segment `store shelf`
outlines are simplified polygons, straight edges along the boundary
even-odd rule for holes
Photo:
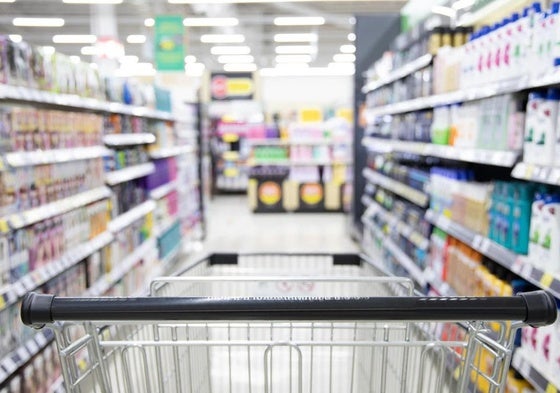
[[[417,190],[404,184],[379,173],[369,168],[364,168],[362,175],[370,182],[376,184],[400,196],[421,207],[425,207],[428,205],[429,197],[426,193]]]
[[[430,286],[434,290],[441,296],[446,296],[453,297],[457,296],[456,292],[449,286],[449,284],[441,280],[435,272],[428,267],[424,272],[424,276],[426,281]]]
[[[149,162],[144,164],[136,165],[126,168],[106,173],[105,176],[105,182],[110,186],[112,186],[135,179],[147,176],[155,172],[155,167],[154,163]]]
[[[158,238],[163,235],[167,232],[179,221],[179,217],[171,217],[173,218],[167,220],[163,223],[153,229],[153,237]]]
[[[538,368],[528,359],[535,358],[534,354],[528,354],[524,348],[518,348],[514,353],[512,361],[512,367],[516,369],[539,393],[554,393],[560,391],[560,386],[550,382],[551,379],[544,373],[538,370]]]
[[[426,212],[426,219],[439,228],[491,259],[520,276],[522,278],[543,289],[547,290],[556,297],[560,299],[560,276],[546,272],[532,265],[525,256],[519,255],[489,239],[461,225],[442,215],[435,214],[431,209]]]
[[[108,232],[104,232],[93,239],[68,251],[59,259],[37,269],[29,273],[16,282],[0,290],[0,311],[14,304],[26,293],[34,290],[38,288],[49,281],[108,244],[113,240],[113,235]]]
[[[0,84],[0,99],[27,102],[27,103],[44,104],[70,108],[115,113],[140,117],[171,121],[175,120],[174,116],[168,112],[159,111],[144,107],[128,105],[120,103],[107,102],[91,98],[84,98],[77,95],[67,94],[53,93],[30,88]]]
[[[405,77],[431,64],[433,58],[431,54],[426,54],[407,64],[391,72],[385,77],[379,79],[368,83],[362,88],[362,92],[366,94]]]
[[[122,214],[115,218],[110,222],[108,227],[110,231],[114,233],[119,231],[130,225],[135,221],[145,216],[151,212],[156,209],[156,204],[153,200],[149,200],[141,204]]]
[[[182,242],[179,242],[175,247],[174,249],[169,252],[166,256],[161,259],[161,271],[164,273],[176,263],[179,256],[183,248],[183,246]]]
[[[488,4],[473,12],[466,12],[457,22],[457,26],[466,26],[479,25],[487,21],[487,19],[491,19],[491,21],[496,21],[496,12],[505,15],[504,8],[513,11],[527,5],[527,1],[523,0],[493,0],[495,1],[487,2]]]
[[[560,186],[560,167],[540,166],[523,162],[519,162],[514,168],[512,172],[512,177],[519,179]]]
[[[173,191],[178,189],[178,181],[174,180],[159,187],[150,191],[150,198],[154,199],[155,200],[160,199],[164,197]]]
[[[24,344],[0,360],[0,385],[4,382],[15,372],[24,365],[31,359],[46,348],[50,343],[54,341],[54,334],[52,330],[48,329],[44,329],[36,333],[34,337],[30,339]]]
[[[426,250],[429,245],[429,240],[416,231],[411,227],[389,212],[384,208],[376,202],[372,200],[369,206],[375,206],[377,214],[381,215],[384,222],[390,227],[396,228],[400,235],[407,239],[417,247],[422,250]]]
[[[87,191],[35,208],[19,213],[14,214],[0,219],[0,231],[7,232],[11,229],[19,229],[78,208],[102,199],[110,197],[111,193],[109,188],[103,186]]]
[[[63,149],[44,150],[40,150],[25,152],[13,152],[4,154],[3,160],[11,167],[20,167],[37,165],[61,163],[82,160],[92,159],[110,155],[110,150],[102,146],[92,146],[90,147],[83,147]]]
[[[152,159],[159,159],[172,157],[177,156],[183,154],[191,153],[195,151],[194,147],[190,145],[183,146],[177,146],[159,149],[151,151],[149,154]]]
[[[327,161],[321,160],[257,160],[253,159],[248,162],[248,166],[325,166],[348,165],[352,165],[353,162],[350,160],[331,160]]]
[[[407,270],[413,280],[417,282],[422,287],[426,285],[425,277],[423,272],[406,253],[405,253],[388,237],[378,228],[367,219],[363,218],[362,221],[369,229],[375,231],[378,237],[382,239],[383,245],[386,250],[389,251],[402,267]]]
[[[124,277],[147,253],[151,249],[156,248],[156,242],[153,237],[146,240],[110,272],[102,277],[91,287],[86,292],[85,296],[98,296],[102,295]]]
[[[148,133],[128,133],[126,134],[108,134],[103,137],[103,143],[109,146],[119,147],[120,146],[127,146],[149,144],[153,143],[157,140],[154,134]]]
[[[301,146],[299,145],[308,146],[325,146],[323,145],[332,146],[348,145],[352,144],[352,140],[341,140],[319,139],[308,139],[296,140],[274,139],[248,139],[248,143],[253,146]]]
[[[533,78],[526,75],[517,78],[500,81],[457,91],[417,98],[392,104],[368,108],[365,113],[367,122],[372,123],[377,116],[395,114],[408,112],[431,108],[438,106],[482,99],[498,95],[517,92],[521,90],[532,89],[560,83],[560,70],[549,74]]]
[[[389,152],[404,152],[427,156],[439,157],[451,160],[493,165],[508,168],[513,167],[516,162],[519,158],[521,152],[509,151],[502,151],[482,149],[461,148],[452,146],[438,145],[429,143],[395,140],[371,137],[367,137],[362,140],[363,146],[372,151],[376,151],[384,153]]]

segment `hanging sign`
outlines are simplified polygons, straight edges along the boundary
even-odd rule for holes
[[[160,71],[184,71],[184,34],[183,17],[176,15],[163,15],[155,17],[155,59],[156,69]]]
[[[210,85],[211,95],[211,99],[215,101],[242,100],[252,100],[253,98],[255,88],[252,73],[212,73]]]

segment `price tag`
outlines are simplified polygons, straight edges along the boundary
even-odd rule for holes
[[[14,291],[17,295],[19,297],[24,295],[27,291],[22,282],[18,282],[14,287]]]
[[[3,310],[5,307],[6,306],[6,302],[3,295],[0,295],[0,310]]]
[[[39,348],[36,342],[32,339],[26,343],[26,347],[29,353],[33,355],[34,354],[36,354],[39,350]]]
[[[22,217],[19,215],[17,214],[10,217],[10,223],[13,227],[18,228],[20,228],[24,226],[24,222]]]
[[[26,362],[30,357],[30,355],[26,348],[22,346],[23,347],[18,348],[18,349],[16,352],[22,362]]]
[[[556,387],[550,383],[549,383],[546,388],[545,393],[558,393],[558,391]]]
[[[511,269],[514,273],[518,274],[523,266],[524,263],[527,263],[521,258],[517,258],[511,267]]]
[[[523,277],[527,278],[531,277],[532,270],[532,266],[528,263],[526,263],[521,270],[521,277]]]
[[[471,244],[471,246],[473,249],[478,250],[482,247],[481,246],[483,240],[482,236],[478,235],[476,235],[473,240]]]
[[[531,367],[528,361],[522,361],[520,369],[522,375],[527,376],[529,376],[530,375]]]
[[[487,238],[483,238],[480,248],[483,254],[487,254],[492,244],[492,242]]]
[[[7,371],[8,374],[12,374],[17,368],[17,364],[10,358],[12,357],[6,357],[3,362],[2,364],[3,368]]]
[[[22,280],[22,282],[25,288],[28,289],[32,289],[35,287],[35,283],[31,275],[26,275]]]
[[[7,221],[8,220],[2,219],[0,221],[0,231],[3,233],[8,233],[10,229]]]
[[[0,367],[0,382],[2,382],[6,380],[8,376],[8,374],[6,374]]]
[[[551,274],[547,273],[544,273],[540,281],[540,284],[545,288],[550,288],[551,285],[554,280],[554,278]]]
[[[450,227],[450,221],[442,217],[441,217],[436,220],[436,226],[445,231],[448,232]]]
[[[526,165],[525,172],[525,177],[531,179],[533,175],[534,171],[534,165]]]
[[[37,342],[38,346],[42,348],[43,347],[46,345],[47,341],[47,340],[44,335],[45,334],[40,333],[36,335],[35,340]]]

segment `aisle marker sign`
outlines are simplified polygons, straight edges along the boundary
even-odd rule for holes
[[[160,15],[155,18],[155,57],[156,69],[160,71],[184,71],[184,33],[183,18],[178,15]]]

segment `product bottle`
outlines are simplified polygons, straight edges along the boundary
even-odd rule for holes
[[[542,102],[539,109],[538,124],[538,128],[536,133],[535,146],[535,155],[536,163],[542,165],[549,166],[553,165],[556,145],[557,122],[558,114],[558,110],[560,102],[560,89],[551,89],[553,88],[547,90],[546,97]]]
[[[540,92],[536,91],[529,94],[527,106],[524,138],[523,157],[524,162],[531,163],[536,163],[537,160],[535,154],[536,154],[535,143],[538,124],[540,107],[546,97]]]
[[[544,205],[541,212],[541,223],[542,237],[540,241],[541,262],[543,270],[547,272],[557,272],[560,268],[560,197],[556,195],[545,197]]]
[[[541,241],[543,236],[542,231],[542,219],[543,209],[545,202],[545,189],[542,188],[535,193],[535,197],[531,209],[531,214],[529,236],[528,258],[531,263],[537,267],[541,265],[540,254]]]

